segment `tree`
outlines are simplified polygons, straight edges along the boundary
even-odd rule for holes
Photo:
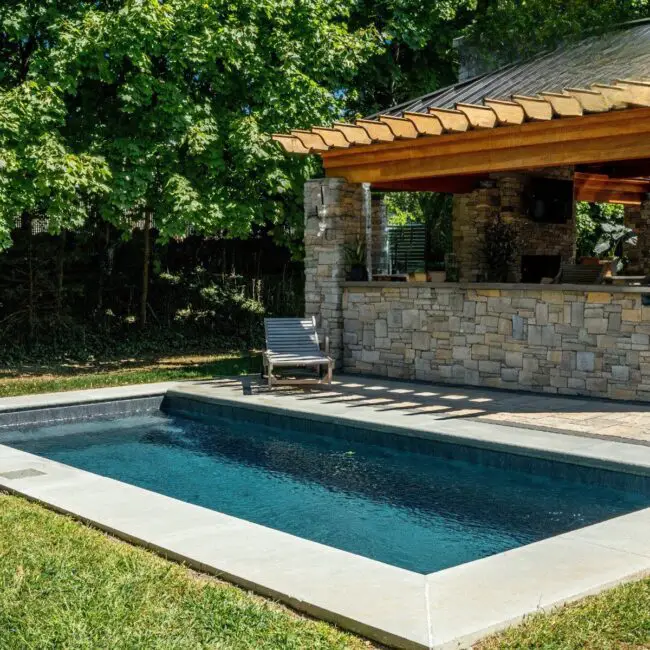
[[[14,87],[11,92],[24,93],[28,83],[51,93],[57,120],[50,159],[54,166],[72,166],[53,199],[55,205],[66,203],[79,207],[71,224],[76,226],[85,214],[81,209],[82,198],[94,190],[93,203],[100,215],[129,235],[135,226],[145,226],[141,320],[145,323],[150,225],[163,241],[192,232],[245,237],[256,224],[272,224],[279,235],[303,220],[297,197],[304,178],[316,169],[314,161],[288,158],[269,139],[272,132],[329,121],[339,115],[347,99],[341,89],[348,88],[359,65],[378,49],[377,31],[370,26],[350,30],[347,23],[350,3],[343,0],[176,0],[126,0],[121,2],[69,3],[57,14],[54,3],[47,3],[50,40],[38,38],[42,12],[31,3],[19,3],[36,35],[12,31],[9,17],[0,29],[11,51],[21,49],[12,39],[21,38],[33,43],[33,51],[27,63],[16,53],[5,77]],[[25,207],[14,202],[3,209],[5,234],[17,209],[33,210],[36,204],[25,202]],[[7,146],[10,163],[16,154],[10,141]],[[38,141],[32,130],[24,137]]]
[[[646,0],[543,0],[479,0],[474,22],[466,31],[469,42],[479,49],[483,56],[492,57],[495,63],[505,63],[529,57],[545,49],[555,47],[565,42],[582,38],[589,33],[608,30],[619,23],[648,16],[650,12],[650,2]]]
[[[349,106],[351,111],[366,115],[430,92],[457,81],[457,56],[451,42],[472,22],[474,16],[472,0],[439,0],[435,2],[423,2],[419,0],[366,0],[359,3],[352,17],[353,24],[376,27],[382,34],[382,47],[366,62],[361,65],[353,85],[354,93],[350,93]]]

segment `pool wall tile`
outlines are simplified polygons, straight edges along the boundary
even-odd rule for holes
[[[331,422],[256,408],[248,408],[198,400],[184,396],[167,394],[161,405],[162,411],[190,419],[206,421],[217,418],[235,420],[281,429],[289,429],[314,435],[334,436],[353,442],[361,442],[415,453],[426,454],[452,461],[463,461],[488,467],[511,470],[590,485],[596,485],[645,494],[650,494],[650,476],[625,471],[626,467],[614,470],[543,458],[535,456],[429,439],[415,431],[407,435],[403,430],[381,430],[376,428],[341,424],[333,418]]]

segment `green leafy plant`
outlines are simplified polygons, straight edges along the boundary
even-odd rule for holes
[[[498,218],[487,225],[485,232],[485,246],[484,251],[486,260],[488,267],[488,273],[490,281],[503,282],[507,282],[510,267],[514,260],[517,249],[517,234],[515,228],[511,225]]]
[[[357,237],[355,242],[344,247],[344,255],[348,272],[347,276],[349,280],[367,280],[366,257],[366,246],[364,241]]]
[[[615,269],[617,272],[621,270],[623,266],[621,258],[623,245],[633,246],[637,245],[638,237],[635,231],[623,224],[611,223],[601,223],[602,233],[600,239],[594,248],[594,253],[599,256],[605,255],[609,258],[615,260]]]

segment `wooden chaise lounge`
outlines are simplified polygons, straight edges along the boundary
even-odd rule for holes
[[[331,383],[332,377],[332,360],[329,354],[329,339],[325,338],[325,353],[321,351],[315,318],[269,318],[264,321],[265,328],[266,348],[263,355],[263,373],[267,378],[269,387],[278,384]],[[317,373],[317,378],[283,379],[275,377],[273,373],[275,368],[314,368]],[[321,369],[326,366],[328,371],[324,380],[321,376]]]

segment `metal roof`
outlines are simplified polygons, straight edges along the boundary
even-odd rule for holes
[[[404,111],[426,113],[429,107],[452,108],[458,103],[481,104],[484,98],[507,97],[514,95],[535,95],[542,90],[560,93],[564,88],[589,87],[593,84],[610,84],[617,79],[629,79],[650,80],[650,19],[625,24],[614,31],[591,37],[577,43],[562,47],[524,62],[510,65],[489,73],[443,88],[419,98],[408,101],[374,114],[370,118],[382,115],[401,115]]]

